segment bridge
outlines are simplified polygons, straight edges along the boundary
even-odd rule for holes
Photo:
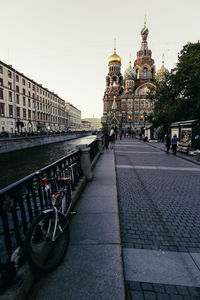
[[[131,138],[125,138],[116,142],[113,150],[102,150],[101,143],[93,147],[93,154],[90,158],[93,163],[92,168],[84,171],[88,181],[82,192],[77,196],[76,207],[78,214],[73,219],[71,225],[71,237],[70,246],[62,264],[51,274],[46,275],[37,282],[33,282],[33,274],[27,273],[23,284],[15,294],[15,299],[23,299],[25,291],[32,291],[27,294],[27,300],[38,299],[150,299],[200,299],[200,226],[199,186],[200,164],[192,157],[182,154],[175,156],[166,154],[162,143],[147,143]]]

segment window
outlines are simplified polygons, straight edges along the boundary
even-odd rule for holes
[[[16,103],[19,104],[20,100],[20,98],[18,94],[16,94]]]
[[[31,95],[29,90],[28,93],[29,98]]]
[[[31,107],[31,101],[32,100],[28,99],[28,107]]]
[[[28,82],[28,86],[30,89],[30,82]]]
[[[28,110],[28,118],[31,119],[31,110]]]
[[[23,109],[23,119],[26,119],[26,109]]]
[[[12,78],[12,74],[11,71],[8,70],[8,77],[11,78]]]
[[[0,99],[3,99],[3,89],[0,89]]]
[[[23,97],[23,106],[26,106],[26,99],[27,98]]]
[[[22,84],[25,85],[25,80],[26,79],[22,78]]]
[[[16,75],[16,82],[19,82],[19,77],[20,76]]]
[[[139,79],[139,69],[136,69],[136,78]]]
[[[155,70],[151,69],[151,79],[154,79],[154,71]]]
[[[16,110],[17,117],[20,118],[20,107],[17,107]]]
[[[4,79],[0,78],[0,86],[3,86],[3,80]]]
[[[20,93],[19,92],[19,86],[16,85],[16,92]]]
[[[3,116],[5,115],[5,104],[4,103],[0,103],[0,115]]]
[[[10,82],[8,82],[8,85],[9,89],[12,89],[12,83]]]
[[[35,85],[32,85],[32,89],[35,90]]]
[[[23,95],[25,95],[25,89],[23,87]]]
[[[144,68],[143,71],[143,78],[146,79],[147,79],[147,68]]]
[[[0,66],[0,73],[3,74],[3,68],[4,67]]]
[[[9,101],[12,102],[12,92],[9,91],[9,96],[8,94],[9,97]]]
[[[9,117],[13,117],[13,106],[11,105],[9,105]]]

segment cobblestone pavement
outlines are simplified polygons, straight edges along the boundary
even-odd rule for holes
[[[172,155],[168,155],[159,149],[151,146],[146,143],[133,139],[125,139],[116,141],[115,148],[115,158],[120,216],[121,239],[123,248],[140,249],[144,249],[169,252],[172,251],[178,253],[200,253],[200,207],[199,203],[200,187],[199,181],[200,177],[200,167],[192,163]],[[198,287],[160,284],[151,282],[126,281],[127,299],[200,299],[200,291]]]

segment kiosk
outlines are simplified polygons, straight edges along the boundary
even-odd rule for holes
[[[200,149],[200,121],[198,120],[190,120],[188,121],[182,121],[173,123],[170,125],[171,131],[171,136],[172,138],[175,133],[177,136],[179,141],[178,143],[177,150],[183,152],[190,154],[191,151],[198,149]]]

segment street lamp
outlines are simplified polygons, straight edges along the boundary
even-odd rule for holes
[[[145,127],[145,123],[148,119],[148,114],[147,116],[146,112],[142,112],[144,113],[140,116],[140,120],[144,122],[144,129]]]
[[[128,115],[128,120],[130,123],[130,130],[131,128],[131,115]]]

